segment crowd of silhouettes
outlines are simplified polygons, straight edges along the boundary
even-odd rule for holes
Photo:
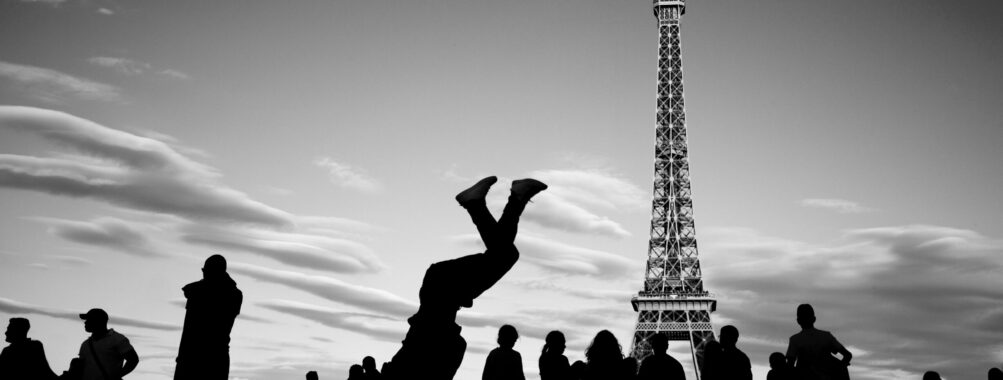
[[[484,252],[435,263],[426,270],[419,292],[420,309],[408,320],[410,327],[397,353],[377,371],[375,358],[369,356],[349,367],[348,380],[452,379],[463,360],[467,344],[456,321],[457,310],[472,307],[473,301],[502,278],[518,260],[519,252],[514,243],[520,216],[532,197],[548,186],[532,178],[514,181],[501,217],[496,221],[486,206],[486,195],[498,178],[491,175],[456,195],[455,199],[468,213],[486,248]],[[212,255],[204,262],[202,279],[184,286],[186,314],[176,361],[174,380],[224,380],[228,378],[230,333],[241,308],[243,295],[226,271],[226,259],[220,255]],[[94,308],[78,316],[84,321],[84,330],[90,333],[66,371],[57,376],[47,361],[42,343],[28,337],[30,321],[20,317],[10,318],[5,337],[9,345],[0,352],[0,380],[119,380],[132,372],[139,364],[139,356],[125,336],[108,327],[109,316],[103,309]],[[652,352],[641,360],[624,355],[622,346],[609,330],[599,330],[585,351],[586,360],[568,364],[565,334],[555,330],[547,334],[538,362],[540,380],[685,380],[685,373],[680,362],[668,354],[669,337],[663,333],[651,335],[646,342]],[[774,351],[770,356],[767,380],[849,380],[848,367],[853,356],[830,332],[814,328],[816,317],[811,305],[803,304],[796,307],[796,320],[802,330],[790,337],[786,354]],[[737,346],[739,331],[734,325],[721,327],[719,340],[709,340],[702,346],[701,378],[705,380],[752,380],[751,361]],[[525,380],[522,356],[514,347],[520,335],[514,326],[504,325],[498,329],[497,347],[490,352],[484,364],[481,380]],[[1003,371],[994,367],[988,371],[988,380],[1003,380]],[[940,374],[928,370],[922,380],[940,380]],[[317,371],[306,373],[306,380],[320,380]]]

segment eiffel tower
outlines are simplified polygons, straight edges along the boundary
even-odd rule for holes
[[[658,21],[657,121],[656,132],[652,214],[647,262],[643,289],[630,301],[638,316],[632,343],[631,356],[640,361],[652,353],[647,339],[657,334],[663,334],[671,341],[689,341],[696,375],[699,380],[704,347],[707,342],[714,339],[710,315],[716,308],[716,301],[704,290],[697,248],[689,176],[688,151],[684,106],[682,66],[680,44],[680,19],[685,9],[685,0],[654,0],[654,14]]]

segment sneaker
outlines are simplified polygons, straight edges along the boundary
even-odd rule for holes
[[[480,180],[472,186],[456,195],[455,199],[460,205],[464,205],[470,202],[479,200],[483,202],[490,188],[497,180],[497,176],[490,176]]]
[[[528,201],[538,193],[548,188],[547,185],[535,179],[528,178],[519,180],[513,181],[511,189],[511,194],[512,196],[522,200]]]

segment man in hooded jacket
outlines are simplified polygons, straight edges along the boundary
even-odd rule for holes
[[[229,336],[236,317],[240,312],[242,301],[242,293],[226,271],[226,259],[220,255],[213,255],[206,260],[203,269],[203,279],[186,285],[182,289],[186,298],[186,313],[174,377],[175,380],[208,379],[227,380],[229,370]]]

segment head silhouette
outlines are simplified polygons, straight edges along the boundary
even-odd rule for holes
[[[10,318],[8,326],[5,335],[6,342],[13,343],[23,341],[27,339],[27,333],[30,328],[30,324],[28,320],[24,318]]]
[[[318,373],[315,371],[310,371],[306,373],[306,380],[318,380]]]
[[[589,363],[598,362],[618,362],[623,359],[622,348],[613,334],[607,330],[601,330],[594,338],[586,350],[586,358]]]
[[[667,336],[663,334],[655,334],[647,339],[648,342],[652,349],[655,354],[661,354],[665,353],[668,348],[669,344]]]
[[[368,372],[372,372],[376,370],[376,364],[375,359],[371,356],[365,356],[362,362],[362,365],[365,371]]]
[[[214,279],[222,277],[226,272],[227,263],[225,259],[222,255],[216,254],[207,258],[202,269],[204,279]]]
[[[769,363],[771,369],[779,369],[784,368],[787,366],[785,354],[778,352],[773,352],[769,357]]]
[[[797,315],[797,323],[803,328],[812,328],[816,320],[815,313],[813,307],[809,304],[802,304],[797,307],[796,313]]]
[[[365,376],[364,369],[361,365],[355,364],[354,364],[350,366],[349,371],[349,379],[361,379]]]
[[[941,380],[941,378],[938,372],[932,371],[929,371],[925,372],[922,379],[925,380]]]
[[[516,341],[520,337],[517,331],[514,326],[509,325],[504,325],[499,328],[497,340],[499,346],[506,348],[513,348]]]
[[[1002,369],[993,367],[995,368],[991,368],[988,372],[988,380],[1003,380],[1003,371]]]
[[[555,330],[548,333],[545,339],[545,344],[543,348],[542,353],[546,353],[563,354],[566,347],[566,342],[564,334],[557,330]]]
[[[720,331],[720,343],[723,347],[728,348],[733,348],[736,344],[739,336],[739,332],[737,328],[732,325],[727,325],[722,327]]]
[[[102,333],[107,331],[107,325],[109,317],[107,313],[103,310],[98,308],[94,308],[89,310],[87,313],[78,315],[80,318],[84,320],[84,327],[86,332],[95,333]]]

